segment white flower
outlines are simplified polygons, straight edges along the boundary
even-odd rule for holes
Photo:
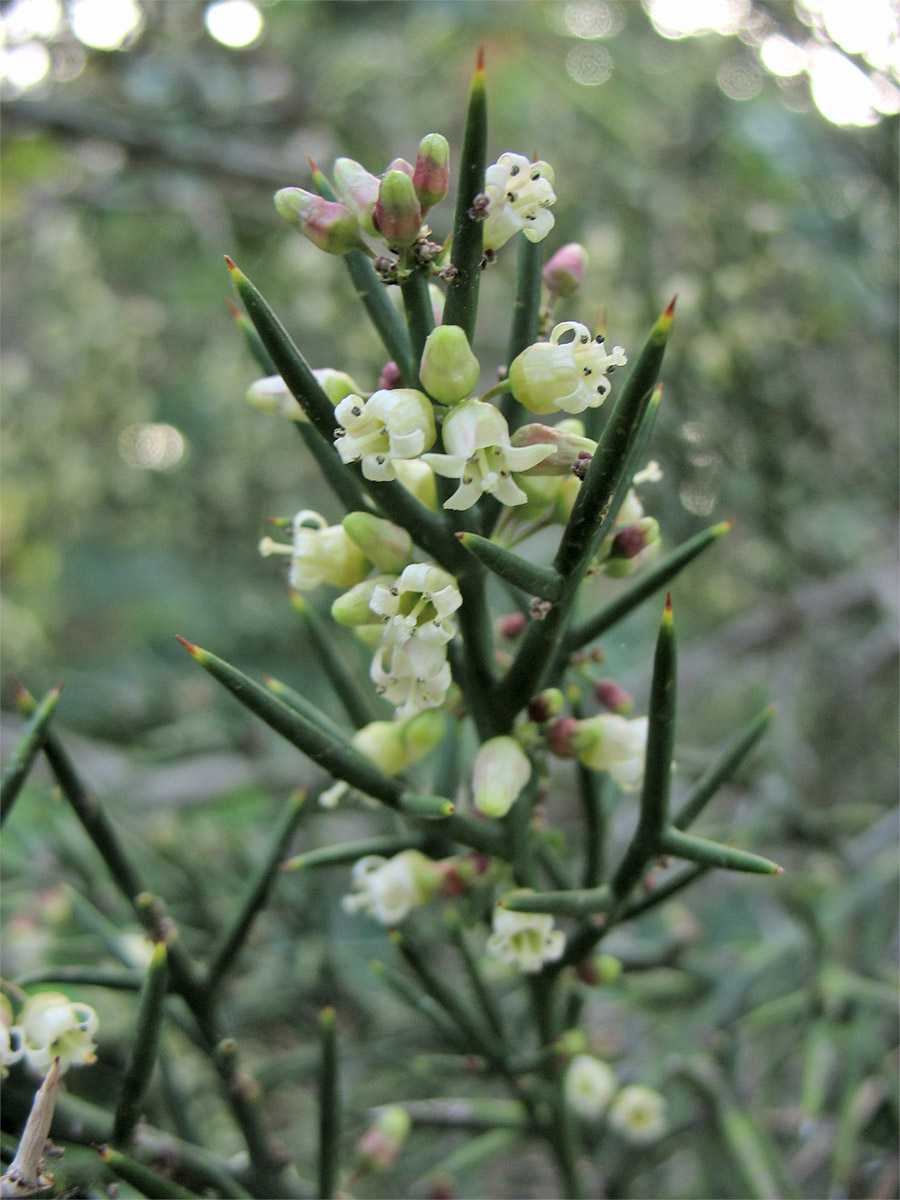
[[[395,480],[396,474],[392,459],[415,459],[432,445],[435,439],[434,415],[431,401],[422,393],[413,389],[399,389],[375,391],[367,401],[354,394],[346,396],[335,408],[335,417],[339,426],[335,434],[335,445],[344,464],[361,460],[363,476],[374,481]]]
[[[628,718],[614,713],[606,713],[580,722],[572,741],[579,760],[590,769],[607,772],[624,792],[638,791],[643,782],[648,724],[648,717]]]
[[[550,413],[559,410],[574,414],[602,404],[611,390],[611,384],[607,376],[628,361],[621,345],[607,351],[602,335],[592,338],[587,326],[571,320],[554,326],[549,341],[533,343],[519,354],[510,366],[509,381],[516,400],[534,413]]]
[[[298,591],[310,590],[324,583],[339,587],[352,587],[364,579],[370,568],[370,562],[341,525],[329,526],[322,515],[312,510],[300,510],[292,520],[293,542],[290,546],[267,537],[260,540],[259,549],[261,555],[288,554],[292,556],[289,578],[290,586]]]
[[[24,1036],[20,1027],[16,1025],[7,1026],[6,1022],[0,1022],[0,1069],[4,1078],[8,1072],[8,1067],[21,1059],[25,1053]]]
[[[370,610],[381,618],[384,624],[383,644],[387,646],[403,645],[414,660],[418,652],[405,644],[413,640],[424,646],[442,646],[451,640],[456,631],[456,625],[449,617],[461,606],[462,600],[455,578],[439,567],[430,564],[414,563],[406,567],[391,585],[379,584],[374,590],[369,603]]]
[[[443,424],[443,440],[447,453],[424,454],[423,458],[438,475],[461,480],[459,487],[444,504],[445,509],[468,509],[486,492],[493,493],[505,506],[526,503],[527,495],[512,479],[513,471],[524,471],[536,465],[555,452],[555,446],[548,444],[515,447],[511,445],[507,421],[494,405],[477,400],[468,400],[452,410]]]
[[[564,1082],[564,1092],[569,1108],[581,1117],[588,1119],[597,1119],[605,1113],[618,1087],[616,1075],[608,1064],[588,1054],[579,1054],[572,1059],[566,1071]]]
[[[29,997],[19,1014],[19,1026],[23,1038],[25,1059],[30,1068],[45,1072],[57,1056],[60,1060],[60,1068],[64,1073],[71,1065],[86,1065],[96,1061],[94,1035],[100,1022],[94,1009],[83,1003],[70,1001],[63,993],[51,992],[38,993]]]
[[[641,1085],[628,1085],[620,1091],[613,1102],[609,1115],[609,1123],[631,1143],[641,1145],[648,1144],[660,1138],[666,1132],[666,1101],[660,1093]]]
[[[393,925],[403,920],[412,908],[429,900],[435,893],[439,884],[440,874],[426,856],[415,850],[406,850],[389,859],[374,855],[363,857],[354,865],[351,876],[354,892],[343,897],[342,906],[349,914],[361,910],[386,925]]]
[[[495,905],[493,916],[493,931],[486,943],[486,952],[506,963],[515,964],[523,973],[538,973],[545,962],[556,961],[562,956],[565,944],[563,932],[553,930],[553,916],[549,914],[517,912]]]
[[[553,188],[554,172],[547,162],[540,161],[532,163],[524,156],[506,151],[485,173],[485,190],[489,203],[483,229],[483,249],[495,251],[504,245],[513,235],[522,230],[530,241],[537,242],[546,237],[555,223],[549,208],[557,200]]]
[[[473,795],[475,806],[487,816],[502,817],[508,812],[531,776],[532,770],[531,762],[516,740],[509,736],[498,736],[483,743],[475,759],[473,771]]]
[[[414,660],[406,651],[410,643],[405,645],[383,646],[376,651],[369,674],[378,690],[388,701],[396,706],[396,718],[402,720],[412,717],[426,709],[441,706],[451,683],[451,673],[443,647],[426,647],[419,643],[415,644],[416,656]]]

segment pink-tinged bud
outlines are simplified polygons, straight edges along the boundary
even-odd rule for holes
[[[527,715],[532,721],[542,724],[558,716],[564,706],[564,698],[562,692],[556,688],[551,688],[545,690],[531,700],[527,707]]]
[[[455,325],[440,325],[429,334],[425,342],[420,367],[420,378],[425,391],[439,404],[454,405],[467,397],[479,380],[480,366],[470,347],[464,329]]]
[[[543,282],[553,297],[568,298],[575,294],[583,284],[588,258],[585,248],[577,243],[569,243],[558,250],[543,267],[542,274]]]
[[[333,173],[335,188],[340,198],[350,210],[355,213],[363,229],[372,236],[378,236],[372,220],[372,213],[378,197],[379,180],[354,160],[342,157],[336,160]]]
[[[575,758],[577,751],[573,741],[580,727],[580,722],[575,718],[570,717],[557,719],[546,732],[546,740],[547,746],[551,753],[560,758],[567,759]]]
[[[394,390],[404,386],[403,376],[399,368],[395,362],[389,361],[382,369],[376,390]]]
[[[347,515],[342,523],[347,534],[379,571],[399,574],[412,558],[412,538],[406,530],[369,512],[356,511]]]
[[[521,426],[510,438],[513,446],[552,445],[556,450],[526,473],[530,475],[566,475],[572,472],[576,463],[582,460],[589,462],[596,448],[596,442],[584,436],[582,423],[565,421],[555,426],[533,423]]]
[[[612,540],[608,558],[604,565],[604,570],[607,575],[616,578],[630,575],[637,567],[658,552],[661,543],[658,523],[653,517],[644,517],[635,523],[619,531]]]
[[[527,617],[522,613],[511,613],[500,618],[497,624],[499,636],[511,640],[521,635],[525,628],[528,622]]]
[[[409,247],[417,240],[422,224],[422,212],[412,181],[411,174],[395,169],[389,170],[382,179],[373,215],[374,224],[379,233],[391,247]]]
[[[392,1166],[410,1130],[411,1120],[406,1109],[398,1106],[391,1106],[380,1113],[375,1123],[362,1136],[357,1146],[357,1151],[363,1165],[369,1170],[383,1170]]]
[[[599,703],[610,712],[625,716],[634,709],[634,701],[630,693],[614,680],[610,679],[605,679],[597,682],[594,688],[595,696]]]
[[[446,197],[449,187],[449,143],[441,134],[432,133],[425,136],[420,142],[413,176],[414,187],[422,208],[423,214]]]
[[[414,166],[400,156],[391,161],[388,166],[385,173],[392,171],[399,171],[406,175],[411,179],[414,177]]]
[[[357,247],[360,241],[360,228],[358,218],[343,203],[329,201],[298,188],[283,188],[275,194],[274,201],[279,214],[319,248],[333,254],[342,255]]]

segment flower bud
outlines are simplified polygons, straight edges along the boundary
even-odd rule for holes
[[[412,555],[412,537],[402,528],[369,512],[357,511],[347,514],[342,523],[347,534],[379,571],[398,574],[410,562]]]
[[[372,236],[377,236],[377,231],[373,223],[373,210],[378,197],[379,180],[354,160],[343,157],[336,160],[333,173],[336,190],[340,198],[349,209],[355,213],[364,231]]]
[[[638,522],[621,530],[613,537],[608,558],[604,565],[604,570],[607,575],[616,578],[630,575],[649,558],[658,553],[661,545],[658,521],[651,517],[643,517]]]
[[[358,1153],[363,1165],[370,1170],[383,1170],[391,1166],[408,1135],[411,1125],[411,1120],[407,1110],[399,1106],[391,1106],[381,1111],[375,1122],[360,1138],[357,1148]]]
[[[601,986],[610,984],[618,980],[622,974],[623,968],[620,960],[609,954],[603,953],[584,960],[577,966],[577,974],[579,979],[589,986]]]
[[[394,361],[389,361],[382,369],[379,378],[376,390],[394,390],[404,387],[403,377],[400,369]]]
[[[406,175],[412,180],[414,173],[414,166],[402,157],[397,157],[389,163],[385,173],[392,171],[398,171]]]
[[[360,226],[356,215],[342,203],[330,201],[299,188],[290,187],[279,190],[275,195],[275,204],[279,214],[319,248],[333,254],[342,255],[358,246],[360,239]]]
[[[630,792],[639,789],[643,780],[648,722],[646,717],[630,719],[615,714],[607,713],[575,723],[575,728],[569,731],[568,743],[584,765],[593,770],[607,771],[623,791]]]
[[[246,394],[247,401],[256,408],[265,413],[282,416],[295,421],[303,421],[307,419],[301,405],[287,387],[280,375],[273,375],[256,380],[250,386]]]
[[[542,268],[542,280],[553,297],[568,298],[575,294],[583,284],[588,258],[586,249],[578,243],[569,243],[559,249]]]
[[[646,1145],[659,1139],[666,1132],[666,1101],[660,1093],[641,1085],[629,1085],[620,1090],[609,1112],[609,1124],[628,1141],[636,1145]]]
[[[426,339],[420,366],[420,377],[424,388],[433,399],[442,404],[453,405],[464,399],[476,385],[480,372],[480,366],[471,349],[465,333],[461,327],[453,325],[440,325],[431,332]]]
[[[518,612],[509,614],[505,615],[499,619],[497,629],[500,637],[511,640],[521,635],[529,621],[524,613]]]
[[[542,724],[558,716],[564,706],[564,698],[562,692],[556,688],[551,688],[545,690],[535,697],[528,703],[527,710],[528,717],[533,721]]]
[[[434,472],[428,464],[419,459],[398,460],[394,463],[397,479],[405,489],[431,511],[436,511],[438,506],[437,490]]]
[[[352,738],[353,745],[368,757],[387,774],[395,775],[407,769],[426,756],[443,738],[446,724],[444,714],[431,708],[405,721],[373,721],[357,731]]]
[[[289,580],[291,586],[298,591],[310,590],[324,583],[339,587],[351,587],[361,582],[372,567],[362,551],[350,538],[340,525],[328,526],[323,517],[311,510],[302,510],[293,519],[293,549]],[[260,548],[264,555],[273,552],[265,539]]]
[[[414,187],[424,213],[446,197],[449,187],[449,143],[441,134],[432,133],[425,136],[419,144],[413,179]]]
[[[390,246],[399,248],[411,246],[419,235],[422,223],[422,211],[410,176],[401,170],[391,169],[383,177],[374,209],[373,220],[378,232]]]
[[[580,422],[562,422],[555,426],[549,426],[539,423],[533,423],[522,426],[512,435],[511,441],[514,446],[524,446],[536,444],[555,446],[555,452],[530,469],[530,475],[566,475],[572,472],[574,464],[586,455],[588,462],[596,449],[596,442],[580,433],[572,431],[568,426],[575,425],[580,426]]]
[[[370,625],[377,626],[380,640],[381,627],[380,618],[369,606],[376,587],[381,586],[390,586],[394,579],[394,575],[381,575],[361,582],[337,598],[332,604],[331,615],[338,624],[345,626],[363,626]]]
[[[634,709],[634,702],[632,696],[622,686],[612,679],[603,679],[596,683],[594,689],[595,696],[599,703],[610,712],[621,715],[626,715]]]
[[[475,806],[484,814],[491,817],[502,817],[507,813],[530,778],[532,770],[531,762],[513,737],[499,736],[484,742],[475,759],[473,775],[473,790]]]
[[[311,371],[313,375],[331,402],[336,405],[348,395],[359,393],[360,389],[358,384],[345,372],[330,368],[322,368]]]
[[[575,718],[570,717],[557,719],[546,732],[546,741],[548,749],[557,757],[567,759],[574,758],[577,752],[573,741],[581,723]]]
[[[572,1060],[567,1069],[564,1081],[564,1093],[569,1108],[580,1117],[590,1120],[597,1120],[605,1113],[618,1088],[618,1081],[614,1072],[608,1064],[588,1054],[579,1054]]]

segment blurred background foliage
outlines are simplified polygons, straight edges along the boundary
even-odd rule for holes
[[[276,186],[309,184],[308,154],[325,170],[343,153],[377,173],[436,129],[457,148],[476,45],[486,46],[491,151],[536,152],[556,167],[558,201],[551,248],[577,238],[592,255],[587,283],[566,314],[593,324],[604,314],[611,337],[632,352],[673,292],[679,299],[654,450],[666,477],[644,495],[670,546],[715,520],[735,518],[734,530],[676,584],[675,601],[682,643],[679,760],[690,774],[737,725],[770,699],[780,706],[766,749],[714,818],[793,870],[763,898],[759,884],[706,881],[697,896],[705,944],[691,979],[711,1001],[675,996],[684,979],[646,972],[630,988],[620,1047],[645,1059],[694,1044],[756,1003],[809,987],[798,1024],[749,1033],[734,1050],[751,1064],[740,1076],[768,1112],[786,1109],[798,1086],[811,1017],[833,1021],[827,1041],[851,1065],[842,1084],[831,1069],[827,1107],[838,1124],[864,1082],[893,1070],[890,1005],[871,1011],[833,980],[841,970],[881,981],[895,948],[897,365],[897,20],[889,4],[764,3],[760,0],[289,2],[228,3],[157,0],[18,0],[5,6],[3,189],[3,645],[5,665],[37,692],[62,676],[61,722],[82,736],[87,767],[117,801],[131,836],[174,851],[188,839],[209,855],[200,880],[182,864],[154,883],[191,926],[212,926],[261,837],[257,779],[281,789],[306,771],[197,674],[172,637],[177,631],[255,674],[268,670],[330,704],[286,600],[283,575],[255,549],[269,518],[312,505],[335,517],[297,437],[242,399],[257,371],[228,312],[227,252],[260,287],[316,367],[340,366],[372,389],[383,361],[342,269],[281,223],[270,201]],[[299,1017],[291,1006],[308,961],[345,967],[359,1003],[357,1032],[373,1032],[357,950],[368,938],[335,911],[337,879],[292,917],[291,888],[254,945],[282,944],[285,961],[257,963],[273,998],[264,1034],[290,1045],[328,991],[320,978]],[[892,1088],[885,1085],[844,1166],[808,1147],[804,1195],[835,1179],[852,1194],[890,1195]],[[46,850],[40,812],[23,800],[12,887],[91,878],[63,821]],[[486,274],[476,349],[486,373],[504,357],[514,254]],[[607,643],[607,671],[630,686],[645,709],[654,604]],[[702,1138],[689,1161],[672,1149],[620,1194],[698,1194]],[[11,906],[20,969],[33,968],[57,917],[29,910],[24,889]],[[636,1010],[691,1002],[649,1037]],[[312,816],[311,844],[346,835],[343,816]],[[392,1083],[360,1084],[359,1106],[391,1098]],[[393,1071],[397,1041],[374,1041],[373,1062]],[[715,1177],[708,1194],[743,1195],[731,1179]],[[96,879],[87,890],[102,910],[115,908]],[[431,221],[442,238],[452,217],[444,204]],[[734,974],[729,1000],[717,985],[724,963]],[[246,982],[235,1009],[255,1010]],[[180,806],[226,793],[219,806]],[[612,1020],[601,1003],[593,1025]]]

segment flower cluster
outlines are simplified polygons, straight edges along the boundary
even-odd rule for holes
[[[642,1085],[628,1085],[620,1089],[616,1074],[607,1063],[591,1055],[583,1053],[574,1056],[567,1067],[564,1082],[564,1092],[567,1103],[572,1112],[586,1122],[596,1122],[606,1116],[610,1126],[626,1140],[636,1145],[647,1145],[659,1139],[666,1131],[666,1103],[664,1097],[652,1089]]]
[[[94,1036],[99,1023],[95,1010],[85,1003],[71,1001],[61,992],[48,991],[34,994],[27,999],[19,1012],[16,1022],[12,1024],[12,1011],[8,1001],[3,996],[0,1017],[2,1064],[4,1075],[10,1065],[23,1059],[29,1068],[45,1074],[57,1057],[60,1062],[60,1071],[65,1072],[72,1066],[88,1065],[96,1061]]]

